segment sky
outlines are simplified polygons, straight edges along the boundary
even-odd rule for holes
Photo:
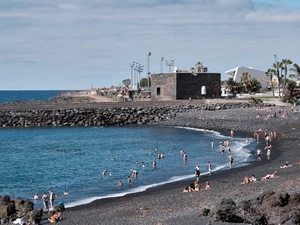
[[[147,76],[148,68],[150,73],[167,72],[173,67],[167,67],[165,60],[174,60],[174,66],[182,70],[189,70],[198,62],[202,62],[209,72],[220,72],[222,81],[230,77],[223,72],[239,66],[244,66],[265,71],[272,66],[275,60],[289,59],[294,63],[300,64],[300,0],[146,0],[27,0],[0,0],[0,90],[83,90],[121,85],[123,80],[131,78],[131,63],[136,62],[143,66],[142,78]]]

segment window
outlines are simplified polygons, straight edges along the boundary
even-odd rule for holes
[[[157,93],[156,91],[157,96],[160,96],[161,92],[161,91],[160,87],[157,87]]]

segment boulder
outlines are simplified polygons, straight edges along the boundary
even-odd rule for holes
[[[219,203],[215,205],[215,206],[211,211],[210,215],[214,217],[215,221],[229,222],[236,223],[244,223],[245,221],[241,216],[237,215],[237,207],[235,202],[231,199],[222,199]]]

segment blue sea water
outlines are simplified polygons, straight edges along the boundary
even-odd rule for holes
[[[43,192],[53,191],[57,194],[56,203],[63,201],[67,207],[88,203],[96,199],[120,196],[130,193],[140,192],[152,187],[175,181],[194,177],[195,165],[200,164],[201,175],[207,174],[208,170],[207,161],[212,162],[213,171],[229,169],[227,149],[223,156],[218,145],[220,141],[229,140],[235,167],[246,165],[252,160],[251,153],[255,148],[256,142],[250,139],[250,143],[246,146],[245,137],[228,137],[214,131],[208,131],[205,135],[202,129],[175,127],[150,126],[107,127],[76,127],[12,128],[0,128],[0,167],[1,171],[0,180],[0,196],[6,195],[23,198],[32,199],[36,192],[41,196]],[[139,172],[137,178],[132,178],[132,185],[127,185],[127,177],[131,175],[131,169],[135,169]],[[184,162],[183,157],[180,153],[180,149],[184,150],[188,156],[187,162]],[[34,201],[36,208],[42,207],[42,201]],[[164,153],[165,158],[159,160],[156,155]],[[120,180],[124,183],[123,187],[116,186]],[[151,167],[153,160],[157,162],[156,168]],[[68,196],[63,196],[64,189],[68,192]],[[108,171],[105,175],[101,175],[104,170]],[[211,148],[211,141],[215,143]],[[141,166],[144,161],[145,167]]]
[[[38,100],[46,100],[57,95],[60,92],[67,92],[63,90],[4,90],[6,91],[2,90],[0,92],[0,102],[6,102],[19,101]]]

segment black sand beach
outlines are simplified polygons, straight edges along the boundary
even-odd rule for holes
[[[134,224],[168,224],[172,225],[187,224],[192,225],[201,224],[229,224],[221,221],[217,221],[211,216],[202,216],[204,208],[211,208],[219,203],[224,198],[230,198],[238,205],[243,201],[257,198],[267,191],[271,191],[283,193],[300,193],[299,177],[300,165],[294,163],[300,161],[299,145],[300,123],[300,112],[291,109],[292,105],[285,105],[262,109],[246,108],[210,111],[204,110],[195,110],[181,113],[168,120],[159,122],[158,126],[180,126],[202,128],[219,131],[223,134],[228,135],[232,129],[235,135],[241,137],[253,137],[254,130],[260,130],[260,146],[264,148],[264,132],[276,131],[278,137],[271,141],[272,146],[271,159],[267,160],[265,149],[263,150],[262,161],[255,161],[250,165],[243,167],[236,167],[223,171],[213,173],[212,176],[201,176],[200,185],[204,188],[206,180],[210,182],[211,190],[204,190],[196,192],[183,193],[183,188],[195,180],[195,179],[176,182],[150,189],[140,193],[132,194],[122,197],[103,199],[94,201],[89,204],[68,208],[64,211],[64,220],[58,223],[63,225]],[[250,176],[254,174],[258,179],[273,172],[278,171],[278,178],[241,185],[244,175]],[[259,224],[295,224],[281,222],[286,215],[280,215],[278,208],[272,208],[273,211],[265,214],[270,223],[256,223]],[[100,103],[86,106],[90,107],[100,107],[117,106],[119,103]],[[33,107],[66,108],[71,106],[65,105],[38,105]],[[19,110],[21,106],[3,106],[3,110]],[[274,113],[280,111],[288,117],[274,117]],[[280,168],[287,160],[291,166],[285,169]],[[193,104],[193,102],[184,102],[184,104]],[[85,105],[77,105],[77,107],[85,107]],[[48,212],[44,212],[45,220]],[[256,118],[259,113],[261,117]],[[133,106],[134,102],[129,104]]]
[[[211,190],[204,190],[197,192],[183,193],[183,188],[195,180],[189,180],[176,182],[153,188],[141,193],[132,194],[122,197],[97,200],[89,204],[66,209],[64,213],[64,219],[60,224],[65,225],[86,224],[168,224],[172,225],[181,224],[229,224],[221,221],[214,221],[213,217],[205,216],[201,216],[203,207],[208,208],[219,203],[222,198],[232,198],[237,204],[243,200],[253,200],[267,191],[294,193],[300,193],[300,178],[299,173],[300,169],[300,165],[293,163],[300,162],[300,157],[299,148],[300,142],[299,138],[300,130],[300,112],[291,111],[291,106],[286,107],[282,107],[275,106],[270,112],[265,108],[258,110],[254,108],[211,111],[193,111],[177,115],[177,117],[161,123],[161,125],[171,126],[180,125],[178,126],[197,127],[216,130],[228,135],[232,128],[239,137],[252,137],[255,130],[262,129],[260,143],[264,146],[264,132],[277,131],[277,138],[271,141],[272,147],[271,160],[267,160],[265,150],[263,150],[262,161],[255,161],[251,165],[213,173],[212,176],[200,177],[200,185],[204,188],[206,180],[210,182]],[[258,179],[275,171],[278,171],[279,178],[255,182],[245,185],[240,184],[243,179],[244,175],[251,176],[253,173]],[[274,113],[280,110],[288,113],[288,117],[280,118],[274,118]],[[287,160],[291,166],[283,169],[279,167],[284,165]],[[272,116],[267,120],[265,119],[268,114]],[[258,112],[262,117],[256,118]],[[281,224],[279,221],[273,224]]]

